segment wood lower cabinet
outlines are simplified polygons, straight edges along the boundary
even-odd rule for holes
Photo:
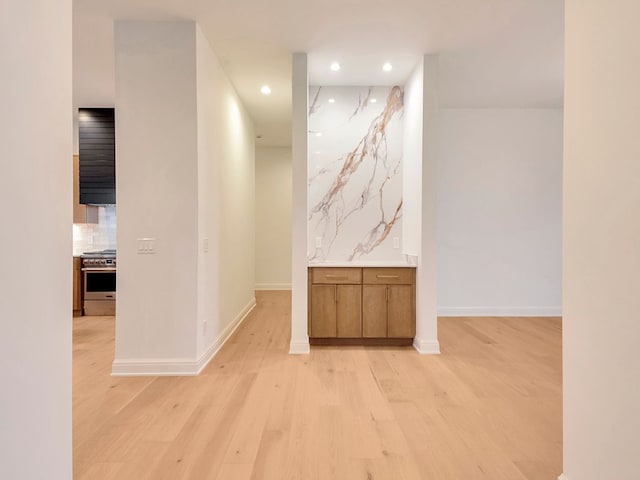
[[[415,336],[415,303],[412,285],[389,285],[387,288],[387,338],[402,338]]]
[[[383,338],[387,337],[387,313],[386,290],[386,286],[372,285],[364,285],[363,290],[363,337],[368,338]]]
[[[309,271],[309,333],[312,344],[410,344],[415,334],[415,268],[339,268],[311,267]]]
[[[77,257],[73,257],[73,297],[72,302],[74,315],[82,315],[83,291],[82,279],[81,262],[81,258]]]
[[[406,338],[415,336],[415,269],[407,268],[364,268],[363,273],[363,336],[369,338],[385,337],[390,338]]]
[[[338,285],[311,285],[311,315],[315,321],[311,323],[311,336],[325,338],[345,338],[360,337],[362,331],[361,298],[361,285]]]
[[[323,268],[315,268],[309,270],[309,328],[310,336],[318,338],[347,338],[360,337],[362,333],[362,298],[361,289],[362,273],[360,268],[345,268],[341,269]]]

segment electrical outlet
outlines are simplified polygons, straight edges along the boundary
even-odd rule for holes
[[[209,249],[209,240],[208,238],[204,238],[203,241],[203,251],[204,253],[208,253]]]
[[[393,248],[395,249],[399,249],[400,247],[400,241],[399,237],[393,237]]]

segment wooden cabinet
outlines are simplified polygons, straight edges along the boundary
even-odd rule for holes
[[[80,199],[79,186],[79,156],[74,154],[73,159],[73,223],[98,223],[98,206],[80,204],[79,197]]]
[[[335,269],[317,268],[310,271],[310,318],[314,320],[309,322],[310,336],[324,338],[347,338],[360,337],[362,332],[361,283],[361,270],[356,268]]]
[[[339,268],[311,267],[309,271],[309,333],[312,344],[410,344],[415,334],[415,268]]]
[[[81,258],[77,257],[73,257],[73,297],[72,302],[74,315],[82,315],[83,293],[82,275],[81,266]]]
[[[363,273],[363,336],[369,338],[385,337],[390,338],[406,338],[415,336],[415,269],[405,268],[364,268]]]
[[[387,337],[387,313],[386,286],[368,285],[363,286],[363,337],[368,338],[382,338]]]

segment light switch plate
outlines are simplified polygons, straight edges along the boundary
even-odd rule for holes
[[[204,238],[203,241],[203,251],[204,253],[208,253],[209,249],[209,240],[208,238]]]
[[[137,254],[155,254],[155,238],[137,238]]]

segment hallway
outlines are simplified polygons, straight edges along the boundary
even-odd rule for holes
[[[420,356],[412,348],[314,347],[308,356],[288,356],[290,320],[290,292],[257,292],[257,306],[199,377],[152,377],[126,378],[110,376],[114,345],[113,317],[82,317],[74,319],[73,368],[73,410],[74,478],[98,480],[257,479],[313,479],[550,480],[562,472],[561,320],[557,318],[443,318],[439,320],[441,356]]]

